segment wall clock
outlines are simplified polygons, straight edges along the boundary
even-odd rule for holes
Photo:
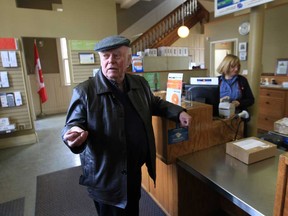
[[[250,31],[250,23],[248,22],[244,22],[239,26],[239,30],[238,28],[240,34],[243,35],[247,35]]]

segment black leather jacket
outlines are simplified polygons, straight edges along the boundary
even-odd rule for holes
[[[65,132],[74,126],[78,126],[89,132],[86,142],[79,148],[70,148],[73,153],[80,153],[83,174],[80,178],[80,184],[92,187],[100,201],[109,204],[124,208],[127,201],[127,178],[126,174],[127,166],[127,153],[124,126],[124,109],[122,105],[114,95],[109,86],[107,78],[99,71],[96,76],[80,84],[74,88],[70,105],[67,115],[66,124],[62,132],[62,139]],[[147,137],[150,156],[146,164],[150,176],[155,182],[156,178],[156,152],[155,143],[152,125],[152,115],[162,116],[175,121],[179,121],[179,114],[183,108],[163,100],[153,95],[147,82],[143,77],[136,75],[126,74],[126,81],[130,87],[128,96],[137,112],[143,121]]]

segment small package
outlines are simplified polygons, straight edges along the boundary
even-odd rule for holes
[[[145,52],[141,51],[137,51],[136,55],[137,53],[137,57],[138,56],[144,57],[145,56]]]
[[[143,72],[143,58],[141,56],[133,55],[132,56],[132,72]]]
[[[163,47],[165,46],[161,47],[158,47],[158,56],[169,56],[169,47]]]
[[[188,56],[189,55],[188,51],[188,47],[181,47],[182,52],[182,56]]]
[[[178,47],[172,47],[172,56],[178,56]]]
[[[257,162],[276,155],[277,147],[276,145],[267,141],[260,139],[256,137],[250,137],[242,139],[239,140],[226,143],[226,153],[232,156],[245,163],[245,164],[249,164]]]
[[[157,56],[157,49],[153,48],[155,49],[146,49],[144,50],[145,56]]]
[[[282,87],[284,88],[288,88],[288,82],[282,82]]]
[[[275,122],[274,123],[274,131],[280,133],[287,135],[288,133],[288,118],[286,117],[284,118],[283,118]]]

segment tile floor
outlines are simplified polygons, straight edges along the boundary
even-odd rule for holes
[[[35,127],[38,137],[39,142],[35,144],[5,149],[0,149],[0,203],[1,203],[23,197],[25,197],[25,205],[24,216],[34,216],[36,192],[36,176],[52,172],[71,167],[80,165],[79,156],[72,153],[70,151],[62,142],[60,134],[65,122],[65,114],[60,115],[46,116],[45,118],[35,121]]]

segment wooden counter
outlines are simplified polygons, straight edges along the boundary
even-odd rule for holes
[[[153,117],[153,126],[155,137],[157,153],[156,167],[157,179],[155,188],[153,181],[149,178],[145,165],[142,169],[142,186],[161,207],[168,215],[178,216],[178,183],[177,176],[176,159],[181,156],[217,145],[225,143],[234,139],[240,120],[232,119],[213,119],[212,114],[212,106],[196,102],[193,102],[193,107],[186,107],[188,113],[192,116],[192,123],[189,129],[189,140],[173,144],[168,144],[168,130],[176,128],[176,123],[159,117]],[[240,124],[240,129],[237,138],[241,138],[243,133],[243,124]]]
[[[212,107],[213,106],[197,102],[191,102],[193,103],[191,107],[187,107],[183,103],[183,107],[186,107],[187,111],[191,116],[192,118],[191,126],[189,128],[189,141],[180,142],[175,144],[168,144],[168,130],[176,128],[175,122],[170,121],[163,118],[157,117],[153,117],[153,127],[156,141],[157,155],[164,163],[169,164],[175,163],[177,157],[216,145],[220,144],[225,143],[234,139],[236,133],[237,127],[240,121],[236,119],[213,119],[212,114]],[[238,136],[238,138],[242,136]]]
[[[259,100],[258,107],[259,105],[258,127],[258,129],[269,131],[274,130],[274,122],[286,116],[288,116],[288,89],[262,86],[260,89]]]

